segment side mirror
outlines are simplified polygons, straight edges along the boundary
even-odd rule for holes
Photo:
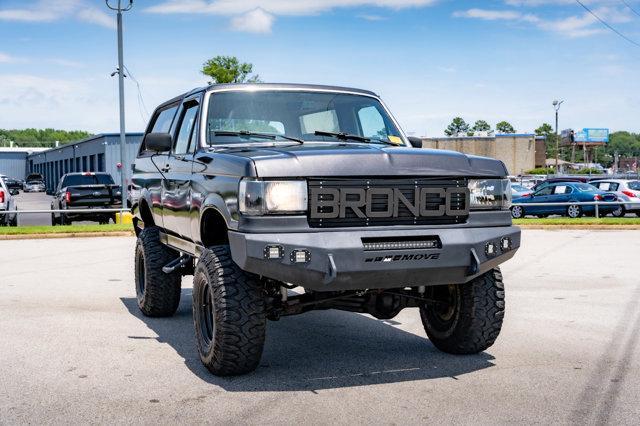
[[[413,148],[422,148],[422,139],[418,137],[410,136],[409,135],[408,139]]]
[[[170,151],[173,143],[170,133],[147,133],[144,138],[143,143],[146,150],[158,152],[165,152]]]

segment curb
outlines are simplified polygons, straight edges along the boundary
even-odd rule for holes
[[[593,225],[584,225],[556,224],[551,225],[533,224],[529,225],[523,224],[515,225],[523,229],[540,230],[640,230],[640,225]]]
[[[64,233],[46,233],[24,234],[10,234],[0,235],[0,241],[5,240],[21,240],[44,239],[76,238],[106,237],[118,237],[133,236],[135,235],[133,231],[113,231],[111,232],[86,232]]]

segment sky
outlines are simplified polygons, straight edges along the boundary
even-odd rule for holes
[[[130,75],[126,80],[126,131],[142,131],[156,105],[185,91],[207,84],[208,79],[199,72],[204,61],[216,55],[232,55],[252,64],[263,81],[340,85],[371,90],[380,95],[408,135],[440,137],[454,116],[461,116],[470,124],[481,118],[493,125],[507,119],[520,133],[531,132],[543,122],[554,123],[553,99],[565,100],[560,109],[560,128],[600,127],[640,132],[640,0],[179,0],[135,0],[132,9],[124,14],[124,61]],[[97,132],[118,132],[117,77],[110,77],[117,64],[115,17],[102,0],[0,0],[0,128],[51,128]],[[618,32],[619,36],[579,5],[579,1]]]

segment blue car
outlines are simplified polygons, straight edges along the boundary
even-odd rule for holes
[[[535,215],[539,217],[545,217],[549,215],[561,215],[575,218],[595,213],[595,205],[590,205],[571,204],[569,205],[557,205],[525,206],[529,203],[572,203],[600,201],[607,202],[618,201],[617,196],[609,192],[601,191],[593,185],[577,182],[554,182],[530,194],[513,199],[513,205],[511,211],[513,218],[521,218],[527,215]],[[617,209],[619,206],[612,204],[599,206],[599,215],[603,216]]]

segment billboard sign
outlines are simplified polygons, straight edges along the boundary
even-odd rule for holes
[[[585,128],[580,131],[575,132],[575,142],[600,143],[609,143],[609,129],[603,128]]]

